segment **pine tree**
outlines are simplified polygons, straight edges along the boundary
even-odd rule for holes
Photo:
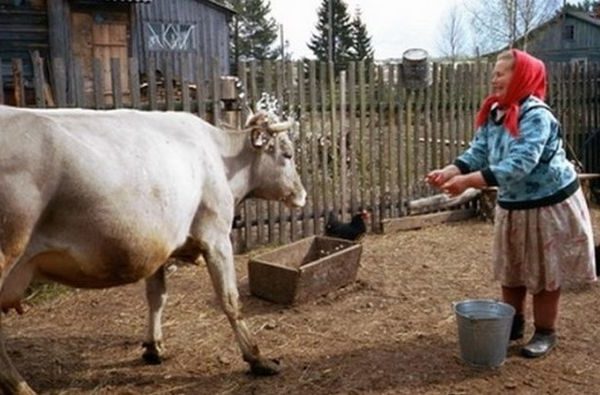
[[[585,0],[575,4],[566,4],[565,7],[566,10],[590,12],[594,10],[594,7],[597,7],[600,3],[600,2],[597,1]]]
[[[232,3],[237,13],[232,23],[232,27],[233,35],[230,46],[233,59],[236,65],[239,60],[254,60],[273,59],[277,57],[279,53],[278,49],[273,47],[277,39],[278,34],[277,23],[274,18],[270,17],[271,7],[269,0],[232,0]]]
[[[363,22],[361,16],[361,10],[357,8],[353,19],[351,23],[352,35],[352,45],[350,49],[350,56],[351,60],[356,61],[364,60],[368,62],[373,60],[374,56],[374,51],[371,42],[371,38],[368,33],[366,25]]]
[[[351,23],[346,4],[344,0],[322,0],[321,6],[318,10],[318,21],[316,26],[317,32],[313,34],[307,45],[319,61],[334,61],[336,71],[344,69],[351,58],[350,49],[352,45],[352,30]],[[332,41],[330,46],[330,17],[329,13],[331,5],[331,17],[332,25],[331,33]]]

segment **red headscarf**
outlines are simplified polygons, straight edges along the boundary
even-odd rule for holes
[[[508,130],[511,135],[516,137],[519,133],[518,126],[518,118],[520,107],[519,102],[530,95],[535,96],[542,100],[545,100],[546,86],[546,75],[544,63],[540,60],[522,51],[515,49],[511,49],[514,59],[513,74],[508,86],[506,95],[500,97],[493,94],[489,95],[483,102],[476,117],[475,124],[476,128],[482,125],[487,121],[492,105],[497,102],[499,106],[505,113],[503,124]]]

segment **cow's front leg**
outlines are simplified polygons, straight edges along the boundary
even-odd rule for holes
[[[2,315],[0,312],[0,388],[2,393],[13,395],[34,395],[36,394],[21,376],[12,364],[11,360],[9,358],[5,348],[4,340],[4,336],[2,332]]]
[[[151,276],[146,279],[146,296],[149,309],[147,334],[143,345],[144,349],[143,358],[148,364],[159,364],[163,361],[161,356],[164,351],[162,336],[162,313],[167,300],[166,282],[165,273],[165,265],[163,265]]]
[[[227,234],[223,234],[213,241],[205,240],[204,246],[204,256],[218,299],[233,329],[245,361],[249,363],[252,373],[256,375],[273,375],[279,373],[280,367],[278,361],[266,359],[262,356],[241,314],[231,243]]]

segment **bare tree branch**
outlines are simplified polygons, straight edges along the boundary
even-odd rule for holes
[[[459,57],[466,55],[467,46],[466,45],[468,36],[465,28],[461,12],[458,6],[454,5],[448,12],[447,16],[441,26],[441,38],[438,42],[438,48],[444,57],[448,58],[453,64],[457,61]]]
[[[513,47],[516,41],[523,37],[523,43],[526,48],[529,33],[537,27],[552,17],[561,6],[561,0],[469,0],[466,6],[467,11],[470,16],[478,45],[485,51],[496,50],[504,46]]]

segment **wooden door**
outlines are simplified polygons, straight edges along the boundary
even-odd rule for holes
[[[110,23],[94,23],[92,28],[93,52],[94,58],[101,60],[103,73],[104,89],[104,94],[112,94],[111,58],[118,58],[120,61],[120,78],[124,93],[129,91],[128,84],[128,46],[127,23],[112,22]]]
[[[129,48],[127,14],[123,13],[110,13],[102,12],[100,18],[97,11],[79,11],[72,13],[72,51],[75,58],[79,58],[83,69],[84,91],[89,98],[93,92],[94,78],[93,65],[94,59],[99,59],[102,66],[101,70],[103,83],[102,92],[107,98],[107,104],[111,103],[110,97],[112,93],[111,58],[120,58],[120,77],[123,94],[129,94],[128,61]]]

